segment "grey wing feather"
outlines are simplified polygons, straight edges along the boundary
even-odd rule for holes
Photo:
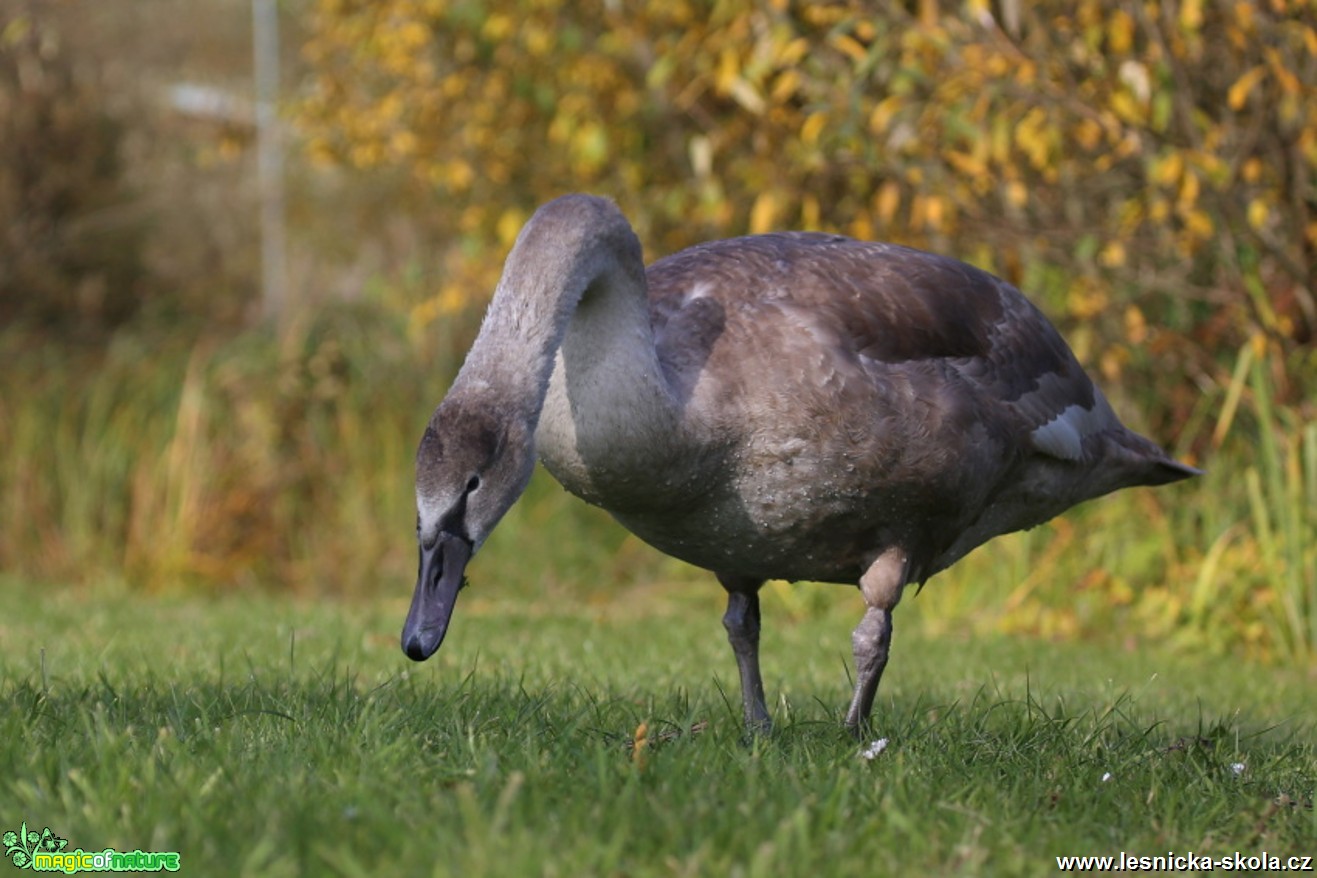
[[[713,345],[729,318],[728,309],[789,311],[801,326],[824,331],[852,353],[871,375],[881,376],[903,365],[939,360],[963,380],[962,389],[973,395],[975,405],[992,405],[1030,436],[1034,448],[1051,456],[1072,459],[1079,455],[1078,440],[1091,431],[1118,425],[1075,357],[1051,323],[1013,285],[960,261],[896,245],[864,242],[820,233],[781,233],[702,244],[655,263],[649,272],[655,327],[661,342],[665,332],[685,338],[684,344],[665,346],[687,356]],[[691,345],[690,338],[703,338],[703,344]]]

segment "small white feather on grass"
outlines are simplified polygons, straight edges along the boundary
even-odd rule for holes
[[[885,738],[881,738],[873,741],[866,747],[860,751],[859,756],[867,761],[871,761],[885,751],[889,743],[889,739]]]

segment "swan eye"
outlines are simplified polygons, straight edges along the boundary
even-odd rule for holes
[[[481,481],[479,476],[473,474],[470,478],[466,486],[466,493],[470,494],[479,488]]]

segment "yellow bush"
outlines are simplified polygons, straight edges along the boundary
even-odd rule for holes
[[[1317,2],[1228,3],[1090,0],[1031,3],[1008,25],[987,0],[914,4],[749,2],[563,2],[559,0],[320,0],[304,52],[315,76],[297,114],[313,156],[365,168],[405,168],[440,230],[477,242],[468,252],[495,266],[510,231],[535,205],[566,190],[593,190],[617,197],[657,254],[709,237],[777,227],[819,227],[952,251],[1029,285],[1056,315],[1111,320],[1099,337],[1118,338],[1123,306],[1094,316],[1085,297],[1067,292],[1078,278],[1114,290],[1113,304],[1134,305],[1155,318],[1152,327],[1217,332],[1246,320],[1281,338],[1307,340],[1317,324]]]
[[[517,228],[536,205],[567,190],[611,194],[635,222],[652,258],[703,239],[784,227],[827,229],[947,251],[1010,278],[1041,302],[1110,390],[1156,385],[1147,431],[1202,457],[1223,451],[1222,467],[1201,490],[1219,500],[1174,516],[1182,531],[1152,546],[1185,546],[1185,555],[1122,564],[1165,588],[1108,576],[1083,581],[1083,609],[1022,593],[1007,623],[1067,632],[1107,627],[1120,606],[1157,633],[1177,627],[1225,647],[1278,656],[1312,654],[1312,534],[1317,310],[1317,0],[1102,0],[850,2],[596,0],[319,0],[305,53],[314,75],[296,114],[313,154],[325,161],[403,173],[414,183],[398,205],[426,218],[451,261],[430,302],[414,311],[416,325],[484,300]],[[1249,389],[1233,359],[1254,343],[1265,349],[1266,382]],[[1256,447],[1273,449],[1261,476],[1228,472]],[[1282,463],[1299,473],[1306,492],[1286,493]],[[1266,561],[1258,575],[1239,576],[1256,558]]]

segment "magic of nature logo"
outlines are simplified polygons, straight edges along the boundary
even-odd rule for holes
[[[59,872],[70,874],[81,871],[179,871],[181,856],[176,852],[144,852],[139,850],[123,852],[110,848],[95,851],[67,850],[68,840],[54,835],[48,826],[38,833],[24,822],[18,830],[5,831],[0,839],[5,847],[4,855],[15,867],[44,872]]]

